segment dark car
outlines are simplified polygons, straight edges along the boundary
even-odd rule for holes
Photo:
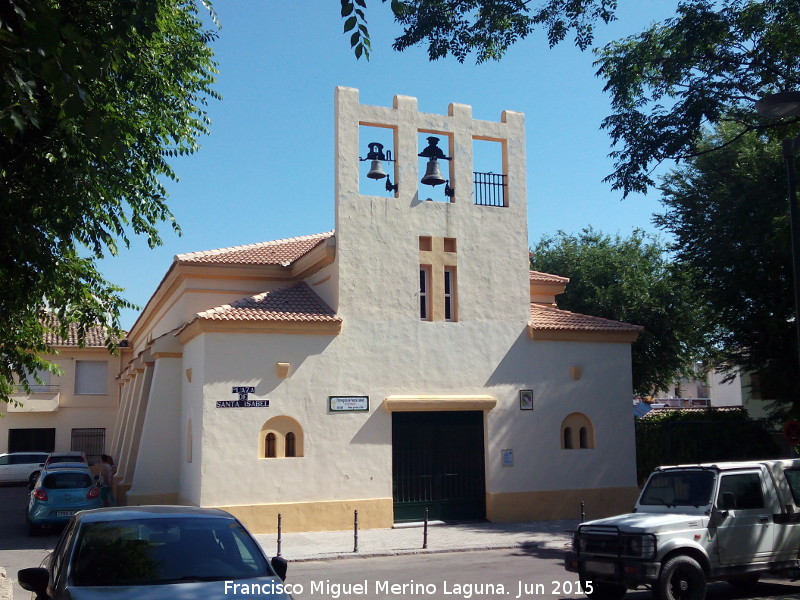
[[[49,468],[56,464],[71,463],[69,464],[81,463],[89,467],[88,462],[84,453],[80,451],[68,451],[64,452],[52,452],[46,455],[43,465],[39,465],[40,468],[36,469],[29,474],[28,481],[29,488],[32,489],[40,474],[41,468]]]
[[[43,599],[71,600],[112,598],[122,600],[146,598],[150,600],[185,598],[221,599],[244,594],[254,598],[291,599],[284,581],[287,563],[281,558],[267,559],[259,545],[236,518],[222,510],[180,506],[139,506],[90,510],[77,513],[65,528],[53,551],[38,568],[23,569],[18,572],[19,585]]]

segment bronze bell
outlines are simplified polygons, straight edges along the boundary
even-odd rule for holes
[[[376,159],[371,161],[371,166],[369,171],[367,175],[368,178],[378,180],[387,177],[386,173],[383,169],[381,160]]]
[[[445,183],[447,181],[441,173],[438,161],[434,158],[430,158],[426,168],[426,173],[421,180],[421,183],[427,185],[434,186]]]

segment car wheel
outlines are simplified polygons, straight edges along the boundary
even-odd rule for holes
[[[627,592],[627,587],[622,584],[593,581],[589,583],[582,583],[587,596],[593,600],[621,600]]]
[[[653,594],[657,600],[704,600],[706,593],[706,577],[704,571],[697,561],[688,556],[677,556],[667,561],[656,584],[653,588]]]

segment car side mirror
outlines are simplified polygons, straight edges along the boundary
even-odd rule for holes
[[[271,559],[271,565],[276,574],[280,577],[281,580],[285,580],[288,568],[288,561],[282,557],[276,556]]]
[[[47,588],[49,581],[49,574],[47,568],[37,567],[19,570],[17,575],[18,583],[22,588],[35,594],[37,598],[47,598]]]

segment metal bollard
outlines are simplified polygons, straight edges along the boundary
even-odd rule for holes
[[[354,513],[354,553],[358,552],[358,510],[355,510]]]
[[[428,509],[426,506],[424,513],[424,519],[423,540],[423,544],[422,548],[427,550],[428,544]]]
[[[580,506],[580,522],[582,523],[584,522],[586,517],[585,512],[585,505],[584,501],[581,501]]]
[[[279,512],[278,516],[277,533],[277,556],[280,557],[282,556],[281,543],[282,545],[282,516]]]

